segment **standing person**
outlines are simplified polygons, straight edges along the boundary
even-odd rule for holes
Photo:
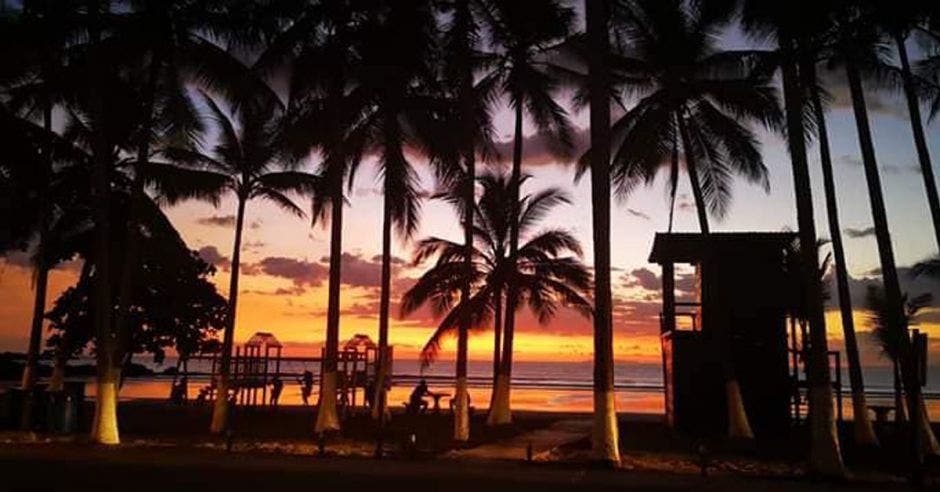
[[[270,404],[276,409],[278,405],[280,396],[283,389],[284,384],[278,375],[275,375],[272,380],[272,386],[270,398]]]
[[[311,371],[305,370],[302,375],[302,377],[298,379],[298,383],[301,384],[301,393],[302,399],[304,406],[309,406],[309,398],[312,392],[313,382],[313,375]]]

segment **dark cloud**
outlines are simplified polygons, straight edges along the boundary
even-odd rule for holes
[[[408,262],[401,258],[394,256],[390,256],[390,264],[398,266],[406,265]],[[376,255],[372,257],[371,261],[375,263],[381,263],[382,259],[382,255]]]
[[[862,238],[876,235],[874,226],[870,227],[862,228],[845,228],[844,231],[847,236],[851,238]]]
[[[638,268],[640,269],[635,269],[621,277],[625,287],[638,287],[647,290],[657,290],[661,288],[661,284],[659,276],[652,271],[646,268]]]
[[[568,157],[559,157],[555,151],[553,144],[548,136],[540,134],[525,137],[523,141],[523,162],[527,165],[534,166],[556,164],[569,164],[575,162],[589,147],[589,130],[585,128],[575,128],[572,137],[573,147]],[[513,150],[513,139],[509,138],[495,143],[495,149],[501,162],[511,162]]]
[[[923,294],[928,293],[932,295],[935,302],[940,302],[940,280],[924,276],[915,278],[911,273],[911,267],[898,267],[898,274],[902,291],[910,297],[914,297]],[[849,288],[853,309],[867,309],[866,297],[869,286],[884,288],[879,268],[857,277],[849,276]],[[838,300],[837,287],[835,283],[835,276],[830,272],[827,278],[828,291],[830,294],[828,302],[828,306],[833,309],[838,308]],[[927,310],[918,318],[922,321],[940,322],[940,311]]]
[[[824,67],[818,72],[821,82],[828,92],[830,97],[829,103],[832,108],[841,109],[847,109],[852,108],[852,100],[844,70],[829,70]],[[883,91],[865,90],[866,105],[869,112],[892,116],[900,118],[908,118],[907,112],[901,104]]]
[[[257,230],[258,229],[262,226],[263,222],[260,220],[256,220],[249,223],[249,228],[253,230]]]
[[[893,163],[886,163],[882,160],[877,164],[880,170],[888,174],[920,174],[921,171],[919,167],[915,165],[905,165]],[[847,166],[860,168],[864,166],[864,164],[860,156],[847,154],[843,154],[837,158],[837,162]]]
[[[2,256],[5,261],[8,265],[24,268],[32,268],[31,254],[26,251],[11,251]]]
[[[223,270],[229,270],[231,266],[231,262],[229,258],[221,254],[216,246],[209,245],[201,248],[197,252],[202,260]]]
[[[627,208],[626,211],[628,215],[646,220],[650,220],[651,218],[649,215],[641,211],[631,208]]]
[[[196,223],[204,226],[221,227],[234,227],[236,219],[234,215],[226,215],[222,216],[216,215],[210,215],[212,216],[201,217],[196,220]]]
[[[292,281],[295,286],[302,287],[304,286],[315,287],[322,285],[324,280],[328,277],[328,269],[320,263],[311,262],[284,257],[266,257],[256,264],[257,270],[261,273],[275,277],[288,279]]]

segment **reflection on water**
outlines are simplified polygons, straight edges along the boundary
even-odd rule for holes
[[[524,387],[512,387],[511,400],[513,409],[560,412],[590,412],[594,409],[591,389]],[[663,396],[661,390],[652,388],[631,388],[617,390],[617,411],[628,413],[664,414]],[[140,379],[128,378],[121,392],[121,399],[168,399],[172,382],[169,378],[152,378]],[[279,402],[284,405],[302,405],[300,385],[287,379]],[[490,389],[486,387],[470,387],[471,407],[478,411],[485,410],[489,405]],[[389,406],[403,408],[412,390],[411,386],[393,386],[389,396]],[[453,386],[431,384],[431,392],[445,394],[440,400],[441,407],[447,410]],[[200,388],[208,383],[207,379],[191,378],[188,389],[189,399],[195,399]],[[929,414],[935,419],[940,418],[940,400],[931,399],[926,401]],[[893,404],[892,398],[879,395],[869,395],[868,404]],[[846,418],[852,418],[852,406],[849,398],[846,394],[843,399],[843,411]],[[360,404],[364,394],[360,391],[355,394],[355,403]],[[86,393],[94,397],[94,385],[88,383]],[[316,403],[316,384],[309,402]]]

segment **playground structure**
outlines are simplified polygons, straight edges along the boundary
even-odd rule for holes
[[[372,402],[368,401],[377,378],[379,358],[378,356],[379,348],[367,335],[357,334],[341,345],[337,362],[337,402],[344,412],[357,407],[357,394],[361,389],[362,393],[361,407],[369,407]],[[390,383],[392,371],[392,347],[388,347],[387,367],[386,385]]]
[[[782,435],[805,413],[806,371],[808,337],[804,324],[794,319],[793,312],[799,282],[787,268],[787,250],[797,238],[794,233],[713,233],[708,235],[689,233],[658,233],[649,260],[662,266],[663,309],[660,316],[666,417],[668,425],[695,435],[716,435],[728,428],[721,353],[729,354],[751,425],[757,435]],[[675,263],[691,264],[695,270],[692,284],[677,289]],[[839,420],[842,416],[839,352],[829,351],[829,357],[835,364],[834,384]],[[677,300],[677,291],[684,297]]]
[[[235,347],[231,362],[230,386],[233,392],[233,402],[238,405],[252,407],[269,405],[268,388],[276,378],[299,378],[301,374],[284,373],[282,365],[289,363],[299,363],[305,366],[319,364],[320,370],[315,379],[319,381],[325,353],[321,348],[321,357],[282,357],[283,346],[271,332],[257,332],[242,345]],[[367,335],[357,334],[340,345],[337,357],[337,403],[344,414],[359,407],[367,407],[372,403],[367,400],[374,387],[377,376],[379,347]],[[189,360],[206,360],[211,362],[211,384],[203,390],[207,400],[215,399],[220,367],[220,352],[209,355],[193,355]],[[386,387],[391,385],[393,347],[388,347],[387,368]]]

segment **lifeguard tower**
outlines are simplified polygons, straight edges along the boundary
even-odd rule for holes
[[[788,280],[785,266],[786,250],[796,239],[795,233],[712,233],[708,235],[684,233],[657,233],[649,260],[662,266],[662,289],[661,338],[663,362],[666,416],[668,425],[695,435],[722,435],[728,426],[721,355],[715,340],[729,340],[731,358],[749,420],[756,436],[786,433],[790,425],[790,405],[793,388],[788,359],[787,319],[792,283]],[[676,263],[693,265],[695,272],[694,292],[682,291],[684,298],[677,300],[675,267]]]

